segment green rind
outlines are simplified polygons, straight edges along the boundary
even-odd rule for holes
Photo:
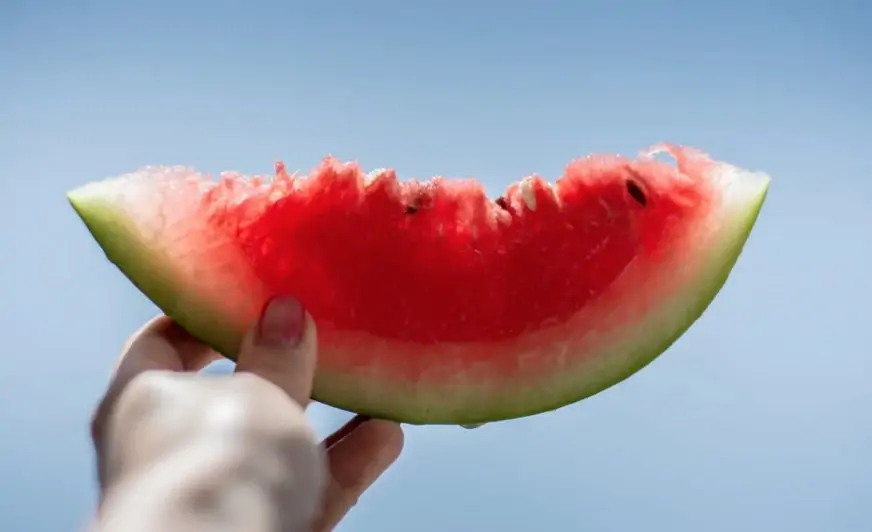
[[[173,276],[164,271],[165,265],[153,260],[152,254],[140,244],[140,237],[135,229],[114,213],[111,205],[99,201],[99,197],[87,193],[87,186],[68,192],[68,200],[107,257],[131,283],[135,286],[166,315],[178,323],[191,334],[225,357],[234,361],[243,331],[225,315],[213,311],[213,307],[185,296],[188,292],[172,283]],[[186,313],[185,309],[195,309]]]
[[[212,311],[212,306],[192,298],[183,287],[174,286],[166,265],[154,260],[153,255],[141,242],[136,230],[115,213],[111,204],[98,194],[89,193],[88,186],[67,193],[70,203],[111,262],[147,297],[168,316],[175,320],[193,335],[229,359],[234,360],[243,333],[238,324],[220,312]],[[705,287],[693,306],[684,309],[685,320],[670,336],[651,346],[619,372],[612,372],[607,379],[584,381],[577,394],[564,396],[558,401],[529,401],[530,408],[518,408],[516,403],[505,409],[490,410],[485,417],[478,415],[466,416],[464,412],[454,412],[451,419],[434,420],[430,414],[397,402],[383,401],[389,408],[365,408],[352,398],[344,399],[341,393],[323,394],[316,388],[312,399],[327,405],[377,418],[413,424],[455,424],[472,425],[533,415],[558,409],[592,396],[625,380],[648,365],[671,346],[700,318],[724,285],[737,261],[758,218],[768,192],[768,178],[755,202],[750,200],[743,215],[735,214],[735,221],[742,226],[731,232],[734,238],[725,248],[719,270],[712,283]]]

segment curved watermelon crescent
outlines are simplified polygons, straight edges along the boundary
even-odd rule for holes
[[[502,377],[489,375],[487,365],[469,368],[471,346],[443,345],[431,346],[428,360],[445,361],[436,367],[418,368],[424,378],[414,381],[383,375],[379,370],[402,356],[413,361],[420,347],[358,333],[332,332],[322,339],[313,398],[325,404],[374,417],[419,424],[455,424],[470,425],[537,414],[574,403],[621,382],[657,358],[699,318],[723,286],[753,228],[768,191],[768,175],[745,171],[730,165],[705,160],[705,175],[721,192],[721,200],[683,252],[654,272],[644,272],[644,280],[627,273],[625,285],[614,288],[621,293],[642,288],[641,298],[657,301],[656,308],[638,316],[634,321],[580,335],[573,328],[573,321],[585,319],[580,315],[566,323],[501,344],[481,346],[481,360],[488,354],[515,358],[520,369],[529,364],[530,372],[508,382]],[[68,193],[69,200],[107,256],[154,303],[193,334],[232,360],[248,320],[258,310],[239,301],[233,306],[206,299],[185,283],[159,251],[160,243],[149,242],[119,199],[137,194],[130,182],[107,180],[78,188]],[[239,279],[240,267],[209,269],[209,281],[220,286],[259,286],[255,279]],[[369,362],[362,368],[355,346],[366,344]],[[684,165],[695,165],[698,173],[701,162],[679,157],[679,168],[685,173]],[[621,314],[620,300],[616,306],[591,310]],[[261,294],[251,294],[250,304],[259,304]],[[196,271],[188,271],[188,283],[196,278]],[[672,281],[683,271],[679,287]]]

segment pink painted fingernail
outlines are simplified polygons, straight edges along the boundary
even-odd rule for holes
[[[291,296],[277,296],[267,301],[262,311],[257,331],[257,344],[277,347],[296,347],[302,339],[305,326],[306,312],[300,301]]]

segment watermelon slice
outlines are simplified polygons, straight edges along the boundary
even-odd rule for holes
[[[244,333],[269,295],[288,292],[299,296],[318,323],[320,351],[313,398],[323,403],[370,416],[420,424],[474,424],[532,415],[578,401],[628,378],[668,348],[702,314],[722,286],[744,246],[767,193],[770,177],[729,165],[688,147],[660,144],[632,159],[601,154],[573,161],[553,186],[535,175],[513,184],[494,202],[474,180],[399,181],[392,169],[363,173],[359,166],[327,157],[309,176],[289,175],[279,162],[273,178],[225,174],[217,181],[184,167],[152,167],[70,191],[69,200],[109,259],[163,311],[222,354],[232,359]],[[653,157],[662,150],[676,158],[676,167]]]

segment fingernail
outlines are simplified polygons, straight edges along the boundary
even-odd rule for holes
[[[263,309],[258,328],[257,340],[258,344],[280,347],[296,347],[302,339],[305,326],[306,312],[303,306],[296,298],[289,296],[277,296],[267,301]]]

